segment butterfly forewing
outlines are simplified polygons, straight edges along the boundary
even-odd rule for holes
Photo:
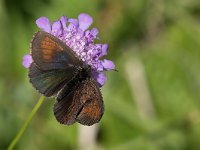
[[[70,93],[62,99],[58,101],[57,102],[54,106],[54,114],[56,118],[61,124],[65,124],[69,125],[78,122],[84,125],[92,125],[98,122],[101,118],[103,114],[104,110],[104,108],[102,98],[99,87],[98,86],[96,82],[92,79],[86,79],[86,80],[75,86]]]
[[[82,64],[83,62],[77,58],[75,53],[64,43],[59,39],[48,33],[43,31],[40,31],[36,33],[32,41],[31,46],[31,52],[33,60],[40,69],[45,70],[60,69],[64,69],[70,66],[82,66]]]
[[[58,91],[74,77],[76,73],[76,69],[72,68],[74,67],[69,67],[66,69],[65,70],[61,69],[53,70],[43,71],[38,68],[35,63],[32,63],[29,69],[29,75],[30,81],[32,84],[39,92],[48,97],[53,95],[57,94]]]
[[[77,68],[80,68],[82,65],[82,61],[79,60],[71,49],[67,46],[60,40],[52,35],[48,33],[43,31],[38,31],[35,35],[32,41],[31,52],[33,60],[33,62],[30,67],[29,69],[29,73],[30,81],[37,90],[41,93],[48,97],[57,94],[57,92],[74,77],[77,73]]]

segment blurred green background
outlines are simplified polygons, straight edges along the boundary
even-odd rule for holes
[[[52,21],[58,19],[63,15],[75,18],[82,12],[88,13],[93,17],[94,21],[93,27],[97,27],[100,31],[99,36],[101,40],[96,42],[109,43],[109,55],[106,57],[113,60],[116,64],[118,72],[111,72],[107,73],[108,77],[107,83],[102,89],[105,105],[105,114],[93,133],[92,127],[86,129],[77,124],[70,126],[64,126],[59,124],[54,117],[52,109],[55,100],[51,99],[44,102],[25,133],[15,147],[16,150],[74,150],[79,149],[84,150],[88,149],[101,150],[200,150],[200,98],[200,0],[126,0],[34,0],[0,0],[0,150],[6,149],[8,145],[17,133],[40,96],[31,85],[27,76],[27,71],[22,65],[22,58],[24,54],[29,53],[29,44],[33,34],[38,30],[35,24],[35,20],[41,16],[46,16]],[[89,142],[90,134],[94,134],[93,142]],[[84,139],[88,140],[89,143],[84,145]],[[87,131],[84,135],[82,131]]]

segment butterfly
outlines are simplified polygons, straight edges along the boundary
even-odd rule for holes
[[[100,89],[99,84],[92,77],[91,71],[91,67],[84,62],[80,59],[78,57],[72,49],[67,46],[64,42],[50,34],[46,32],[42,31],[38,31],[34,36],[32,40],[30,48],[33,61],[29,69],[28,75],[33,86],[37,90],[42,94],[47,97],[56,96],[56,102],[53,108],[54,114],[58,122],[62,123],[60,124],[70,125],[76,122],[85,125],[89,126],[99,122],[104,112],[104,107],[103,100]]]

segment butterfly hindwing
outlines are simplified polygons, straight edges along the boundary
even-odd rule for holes
[[[35,63],[32,63],[29,69],[29,75],[30,81],[32,84],[39,92],[48,97],[53,95],[57,94],[58,91],[74,77],[76,73],[76,69],[72,67],[70,67],[64,70],[63,69],[51,70],[43,71],[39,69]]]
[[[56,118],[61,124],[65,124],[69,125],[78,122],[84,125],[92,125],[98,122],[101,118],[104,112],[104,107],[102,98],[100,90],[95,80],[91,79],[86,79],[86,80],[75,86],[74,87],[70,93],[62,99],[58,101],[57,102],[54,106],[54,114]]]
[[[71,90],[71,92],[67,95],[63,97],[64,98],[60,100],[55,103],[54,106],[53,111],[54,109],[54,114],[58,122],[62,123],[60,124],[70,125],[76,122],[76,116],[78,112],[81,108],[81,104],[77,101],[73,99],[73,98],[75,91],[76,90]]]
[[[99,122],[104,112],[104,106],[101,93],[99,87],[97,83],[94,79],[88,79],[78,88],[80,89],[76,91],[78,92],[74,95],[74,99],[80,99],[81,104],[83,104],[82,108],[81,109],[76,117],[76,121],[84,125],[88,125],[89,126]]]
[[[32,41],[31,46],[31,52],[33,60],[37,65],[40,69],[45,70],[60,69],[64,69],[70,66],[80,66],[82,65],[82,61],[81,61],[77,58],[75,53],[63,42],[59,39],[48,33],[43,31],[38,31],[35,35]]]

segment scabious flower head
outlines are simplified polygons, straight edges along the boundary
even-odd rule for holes
[[[95,45],[94,40],[98,38],[97,36],[98,34],[98,29],[94,28],[90,30],[88,29],[92,23],[93,21],[92,17],[87,14],[83,13],[78,16],[78,19],[70,18],[63,16],[59,20],[55,21],[51,24],[48,18],[44,17],[41,17],[36,20],[36,24],[40,29],[53,35],[61,40],[74,51],[81,60],[91,66],[92,70],[92,74],[95,80],[102,86],[103,86],[106,80],[106,76],[104,72],[105,71],[116,69],[114,63],[110,60],[103,59],[105,60],[103,60],[99,59],[103,56],[107,55],[108,48],[108,44],[96,44]],[[29,67],[32,62],[32,59],[30,55],[25,55],[23,59],[23,66],[27,68]]]

